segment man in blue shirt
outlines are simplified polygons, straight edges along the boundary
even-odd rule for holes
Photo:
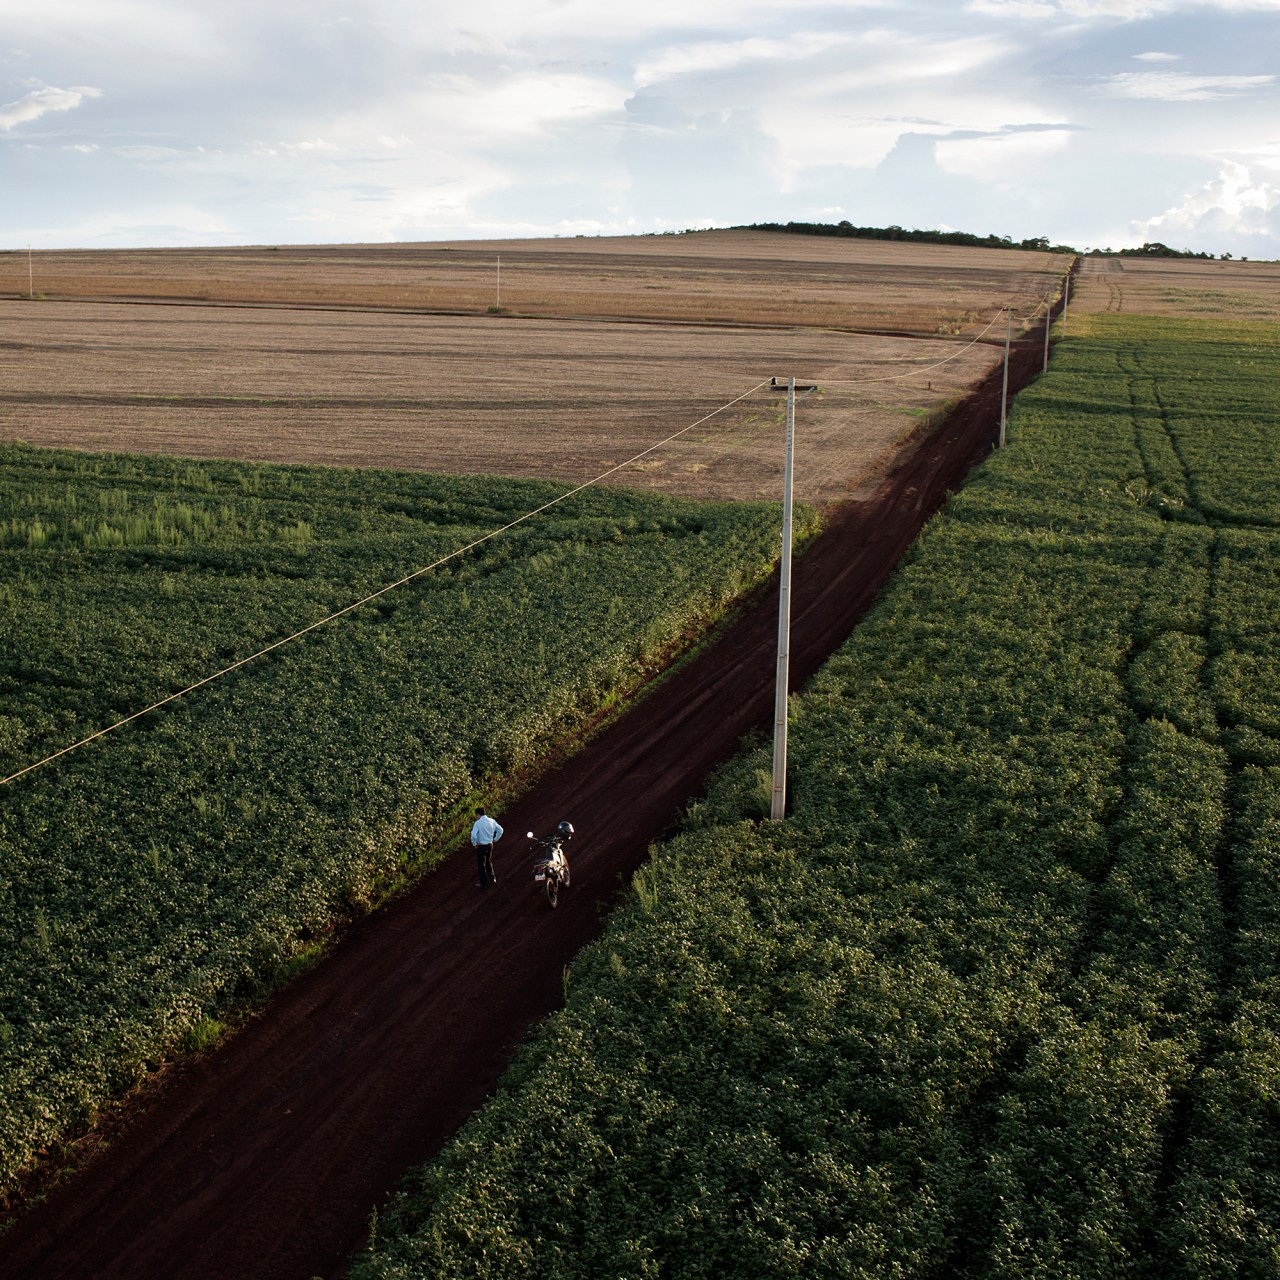
[[[476,809],[476,819],[471,830],[471,843],[475,847],[477,864],[478,887],[486,889],[497,882],[492,865],[492,853],[494,844],[502,837],[503,829],[499,824],[487,815],[483,806]]]

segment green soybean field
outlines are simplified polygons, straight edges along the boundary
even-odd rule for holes
[[[636,879],[632,898],[567,975],[567,1002],[519,1055],[495,1098],[379,1212],[356,1277],[907,1277],[932,1278],[1272,1277],[1280,1273],[1280,339],[1272,327],[1075,315],[1046,376],[1016,400],[1003,449],[926,530],[873,613],[792,705],[789,818],[763,821],[767,753],[742,755]]]
[[[0,770],[0,793],[0,1191],[163,1056],[206,1043],[230,1008],[270,987],[339,919],[365,908],[398,877],[442,854],[468,806],[500,779],[535,769],[554,744],[633,688],[652,666],[707,625],[777,558],[776,507],[676,500],[589,488],[497,536],[477,542],[564,492],[537,482],[59,452],[13,444],[0,447]],[[413,580],[72,752],[56,753],[411,575]],[[417,571],[476,543],[427,573]]]

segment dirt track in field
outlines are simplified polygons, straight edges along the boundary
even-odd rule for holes
[[[777,589],[761,591],[741,621],[500,818],[508,830],[496,861],[501,883],[487,894],[476,889],[471,851],[463,849],[386,910],[356,924],[338,947],[220,1050],[180,1068],[88,1167],[0,1238],[0,1275],[58,1280],[221,1277],[295,1280],[343,1275],[370,1213],[408,1167],[433,1155],[487,1097],[529,1027],[561,1004],[563,967],[603,929],[605,910],[712,770],[735,752],[743,733],[771,722]],[[999,416],[998,368],[945,425],[902,454],[871,497],[832,510],[827,530],[795,566],[791,676],[797,686],[847,637],[927,518],[991,447]],[[520,832],[546,830],[565,816],[576,823],[572,884],[555,913],[534,893]],[[1016,347],[1009,382],[1014,391],[1040,371],[1041,345],[1034,341]]]

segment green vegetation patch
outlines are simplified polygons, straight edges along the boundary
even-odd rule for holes
[[[1276,698],[1280,349],[1270,333],[1111,318],[1058,347],[1051,372],[1016,402],[1009,441],[928,529],[872,616],[792,706],[789,820],[761,822],[763,751],[737,760],[635,882],[635,897],[575,965],[566,1006],[523,1052],[496,1096],[437,1161],[405,1181],[354,1274],[369,1277],[1019,1277],[1274,1275],[1280,1267],[1280,914],[1280,726]]]
[[[287,969],[297,951],[339,917],[368,904],[391,878],[431,857],[476,791],[545,757],[550,743],[635,684],[646,669],[766,572],[778,549],[776,507],[672,501],[620,490],[589,490],[125,728],[4,786],[0,806],[0,1185],[161,1054],[215,1039],[220,1012]],[[3,778],[472,543],[561,494],[534,482],[73,454],[4,445],[0,452],[0,774]]]

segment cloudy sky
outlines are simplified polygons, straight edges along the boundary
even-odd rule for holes
[[[484,0],[0,0],[0,248],[348,242],[643,232],[794,219],[961,230],[1116,249],[1150,240],[1216,253],[1280,259],[1280,0]]]

